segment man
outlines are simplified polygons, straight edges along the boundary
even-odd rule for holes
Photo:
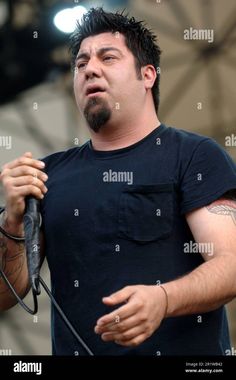
[[[42,161],[34,160],[30,152],[3,167],[1,176],[6,196],[6,211],[3,222],[5,230],[20,236],[23,232],[22,223],[25,196],[31,194],[42,200],[44,250],[50,267],[53,294],[70,320],[96,355],[224,355],[230,345],[224,304],[236,296],[236,234],[235,211],[236,168],[229,156],[212,139],[165,126],[158,121],[157,113],[159,101],[159,77],[156,70],[159,65],[160,51],[153,34],[140,23],[121,14],[107,13],[99,7],[87,13],[72,38],[72,59],[75,67],[74,88],[77,105],[85,117],[91,133],[91,140],[81,147],[53,154]],[[22,246],[17,249],[4,238],[2,244],[3,265],[19,293],[24,296],[28,288],[27,273]],[[53,353],[59,355],[85,354],[61,320],[56,311],[52,308],[52,333]],[[2,283],[0,301],[2,310],[12,306],[14,301]],[[44,164],[47,175],[42,172]],[[14,255],[14,269],[11,259]]]

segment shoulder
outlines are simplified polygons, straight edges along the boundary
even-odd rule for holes
[[[171,127],[167,127],[166,132],[166,143],[170,146],[175,146],[175,152],[177,152],[182,162],[188,163],[195,162],[199,163],[205,161],[206,165],[208,160],[223,160],[227,161],[232,165],[232,160],[229,155],[223,147],[216,142],[213,138],[196,133],[191,132],[184,130]]]
[[[166,128],[167,136],[167,140],[174,143],[177,146],[181,148],[185,148],[189,151],[193,151],[198,148],[201,144],[205,143],[206,145],[211,143],[216,144],[216,143],[212,138],[196,133],[185,130],[172,127],[168,127]]]

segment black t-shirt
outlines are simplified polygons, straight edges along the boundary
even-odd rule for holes
[[[42,203],[43,227],[46,240],[46,253],[51,274],[51,281],[53,294],[73,325],[96,355],[223,355],[230,346],[226,314],[224,307],[208,313],[165,319],[157,331],[140,346],[133,348],[126,348],[111,342],[103,342],[100,337],[94,333],[94,327],[98,318],[113,310],[102,303],[102,298],[128,285],[146,284],[151,285],[168,282],[188,273],[201,264],[203,260],[200,253],[186,253],[184,243],[195,242],[185,218],[185,213],[208,204],[220,197],[227,191],[236,188],[236,166],[224,150],[211,139],[195,134],[169,127],[162,124],[142,140],[126,148],[110,151],[95,151],[90,141],[80,147],[53,154],[45,159],[46,168],[49,178],[47,185],[49,190]],[[52,306],[52,335],[53,353],[57,355],[85,355],[84,349],[80,346]]]

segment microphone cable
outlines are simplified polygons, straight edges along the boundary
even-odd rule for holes
[[[32,263],[28,263],[29,273],[32,277],[30,279],[32,287],[33,303],[33,309],[30,309],[25,303],[19,296],[5,274],[0,266],[0,277],[2,277],[5,283],[13,294],[22,308],[31,315],[35,315],[38,311],[38,302],[37,297],[40,293],[39,283],[41,284],[60,316],[70,331],[79,343],[85,350],[89,356],[94,356],[94,354],[81,337],[68,319],[63,311],[53,296],[51,292],[39,274],[39,259],[37,256],[35,259],[35,254],[39,256],[39,246],[36,242],[29,239],[29,237],[23,238],[17,237],[8,233],[0,226],[0,231],[3,235],[12,240],[20,242],[25,242],[27,239],[26,246],[27,251],[30,244],[34,249],[34,254],[33,258],[29,258],[29,252],[27,252],[27,259]],[[32,206],[35,210],[37,200],[29,198],[27,209],[25,215],[28,220],[25,224],[31,221],[32,225],[35,221],[35,217],[29,216],[32,211]],[[35,226],[31,226],[31,234],[35,227],[36,229],[36,234],[38,234],[40,225],[39,224]],[[32,262],[36,263],[37,263],[38,267],[37,268],[33,268]],[[4,211],[4,208],[0,208],[0,213]],[[30,231],[30,228],[27,230]],[[25,231],[27,231],[26,227]]]

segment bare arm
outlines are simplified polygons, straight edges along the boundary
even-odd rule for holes
[[[11,240],[6,237],[0,232],[0,266],[3,271],[14,288],[19,296],[23,299],[26,295],[30,289],[29,279],[28,274],[26,253],[25,248],[24,242],[18,242]],[[0,275],[0,311],[6,310],[10,308],[16,304],[17,300],[7,286],[4,281]],[[23,236],[23,228],[15,226],[9,226],[5,213],[2,213],[0,217],[0,224],[4,230],[11,234],[18,236]],[[41,236],[41,245],[40,243],[41,251],[41,265],[44,258],[44,241],[42,233]]]
[[[26,294],[29,288],[28,279],[28,275],[26,259],[24,244],[23,242],[15,242],[9,239],[0,232],[0,266],[15,289],[19,296],[23,298]],[[5,283],[1,277],[0,282],[0,311],[5,310],[15,305],[17,301],[8,288]],[[1,213],[1,225],[3,229],[10,233],[14,234],[18,236],[23,236],[22,228],[10,228],[7,222],[6,218],[5,213]]]
[[[3,229],[12,235],[20,236],[24,236],[23,225],[23,217],[25,206],[25,196],[32,195],[39,199],[43,198],[44,194],[47,190],[44,184],[46,180],[45,174],[39,169],[43,167],[40,161],[32,159],[31,153],[26,153],[21,157],[3,166],[0,178],[2,182],[5,195],[6,205],[6,211],[2,213],[0,222]],[[24,245],[24,243],[11,240],[0,233],[0,264],[1,268],[20,297],[22,298],[26,295],[30,288],[28,275],[26,255]],[[5,284],[4,280],[0,276],[0,311],[8,309],[17,303],[15,298]],[[41,247],[42,263],[44,255],[43,242],[43,236],[41,236]]]
[[[213,248],[213,252],[202,253],[205,262],[189,274],[177,280],[165,284],[169,300],[167,316],[174,316],[211,311],[232,300],[236,295],[236,225],[235,221],[236,209],[235,193],[231,191],[225,194],[225,196],[206,207],[196,210],[188,214],[186,218],[196,242],[201,243],[205,243],[209,248],[209,243]]]

